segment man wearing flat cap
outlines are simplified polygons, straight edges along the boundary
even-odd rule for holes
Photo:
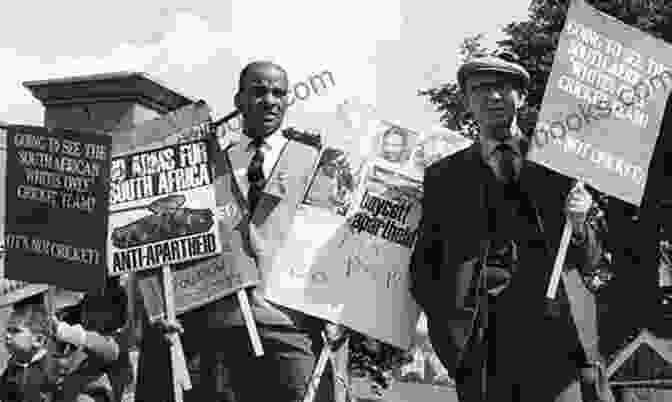
[[[460,401],[569,402],[600,400],[601,396],[597,386],[579,380],[581,373],[601,361],[594,336],[594,319],[582,311],[592,311],[594,299],[583,283],[580,273],[598,264],[602,249],[586,216],[593,203],[591,193],[571,179],[526,159],[529,141],[517,124],[517,113],[524,103],[530,79],[528,72],[510,57],[489,55],[472,58],[459,68],[458,79],[467,107],[479,125],[479,136],[472,146],[435,162],[426,169],[424,181],[423,215],[411,265],[412,294],[428,316],[429,335],[440,359],[456,382]],[[545,295],[564,225],[568,218],[574,234],[567,254],[563,278],[555,303],[547,302]]]

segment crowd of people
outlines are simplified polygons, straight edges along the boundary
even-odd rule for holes
[[[568,402],[613,400],[603,377],[604,358],[589,337],[596,323],[583,313],[594,300],[583,274],[597,269],[606,255],[593,216],[596,192],[527,159],[528,138],[517,125],[516,114],[524,104],[530,77],[525,69],[515,62],[496,56],[481,56],[464,63],[458,71],[458,80],[466,95],[466,104],[480,125],[479,139],[467,148],[435,162],[425,169],[421,224],[410,267],[412,294],[427,316],[429,337],[448,375],[455,380],[460,401]],[[246,402],[268,400],[292,402],[304,399],[323,340],[325,326],[335,332],[332,324],[266,300],[262,286],[247,289],[265,355],[254,357],[243,317],[236,299],[227,297],[180,316],[180,322],[163,319],[151,324],[144,320],[135,401],[174,401],[170,360],[170,334],[181,333],[186,355],[200,355],[200,380],[185,396],[185,400]],[[88,294],[76,308],[51,314],[40,301],[28,300],[16,304],[7,324],[6,346],[13,356],[0,381],[0,402],[120,401],[123,390],[132,380],[126,317],[126,294],[116,278],[110,278],[104,291]],[[283,123],[288,103],[288,79],[284,68],[269,62],[254,62],[243,68],[234,102],[244,121],[246,139],[231,146],[248,155],[249,165],[233,166],[231,170],[247,172],[241,176],[244,200],[253,212],[269,175],[287,142],[306,140],[286,133]],[[544,303],[544,293],[565,219],[573,228],[562,290],[554,303]],[[267,242],[253,222],[237,228],[244,234],[246,255],[264,271]],[[384,135],[383,158],[397,162],[410,158],[403,151],[406,137],[393,129]],[[334,154],[323,167],[324,188],[352,189],[338,174],[340,155]],[[337,203],[340,193],[328,190],[312,201]]]

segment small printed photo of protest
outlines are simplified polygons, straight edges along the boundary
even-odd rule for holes
[[[347,155],[343,150],[332,148],[327,148],[322,151],[315,174],[309,186],[305,201],[309,205],[330,209],[340,215],[345,216],[349,210],[355,188],[356,179]]]

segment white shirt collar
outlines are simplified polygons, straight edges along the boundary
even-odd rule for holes
[[[283,146],[287,140],[283,134],[283,130],[285,129],[284,125],[272,134],[264,139],[262,146],[262,150],[266,153],[267,151],[276,149]],[[252,138],[247,136],[243,134],[240,137],[239,145],[243,151],[252,151]]]
[[[239,186],[244,195],[247,193],[249,185],[247,182],[246,174],[254,149],[251,145],[252,139],[245,135],[241,135],[229,149],[229,155],[239,155],[231,160],[235,176]],[[285,128],[284,124],[275,132],[265,139],[265,143],[262,147],[262,151],[264,155],[263,171],[266,178],[270,179],[274,166],[280,157],[285,145],[289,140],[282,134]]]

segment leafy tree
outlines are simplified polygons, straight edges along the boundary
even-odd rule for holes
[[[529,71],[532,81],[529,89],[527,105],[521,112],[519,117],[521,128],[526,131],[533,128],[552,66],[554,54],[564,24],[570,0],[533,0],[530,9],[529,20],[508,24],[503,30],[506,38],[497,43],[498,47],[495,51],[509,51],[518,56],[518,61]],[[589,0],[587,2],[601,11],[613,16],[652,35],[672,43],[672,2],[667,0]],[[441,86],[418,91],[420,96],[427,96],[429,101],[441,115],[441,119],[445,126],[472,138],[475,134],[475,123],[469,113],[464,109],[461,90],[454,80]],[[465,38],[458,51],[463,60],[475,54],[494,52],[482,47],[483,34]]]
[[[672,199],[672,192],[666,179],[672,172],[672,163],[664,163],[672,153],[672,135],[662,135],[672,127],[672,97],[668,103],[659,141],[650,169],[644,203],[640,209],[610,197],[599,197],[606,203],[610,248],[614,253],[614,281],[603,290],[599,299],[601,310],[610,312],[605,315],[601,338],[603,351],[610,355],[629,334],[641,328],[669,327],[669,323],[661,323],[656,302],[657,282],[657,248],[659,225],[665,220],[659,207],[666,200]],[[532,0],[527,21],[509,23],[503,30],[505,38],[497,43],[498,51],[505,50],[517,55],[519,61],[531,74],[531,85],[528,92],[527,106],[518,117],[522,130],[531,130],[536,121],[569,5],[570,0]],[[585,0],[593,7],[668,43],[672,43],[672,0]],[[440,86],[419,91],[419,96],[425,96],[441,115],[441,120],[445,126],[472,138],[475,134],[475,124],[472,117],[464,110],[460,88],[455,81]],[[465,39],[458,51],[462,56],[484,51],[481,45],[482,35]],[[623,297],[627,294],[635,297]]]

